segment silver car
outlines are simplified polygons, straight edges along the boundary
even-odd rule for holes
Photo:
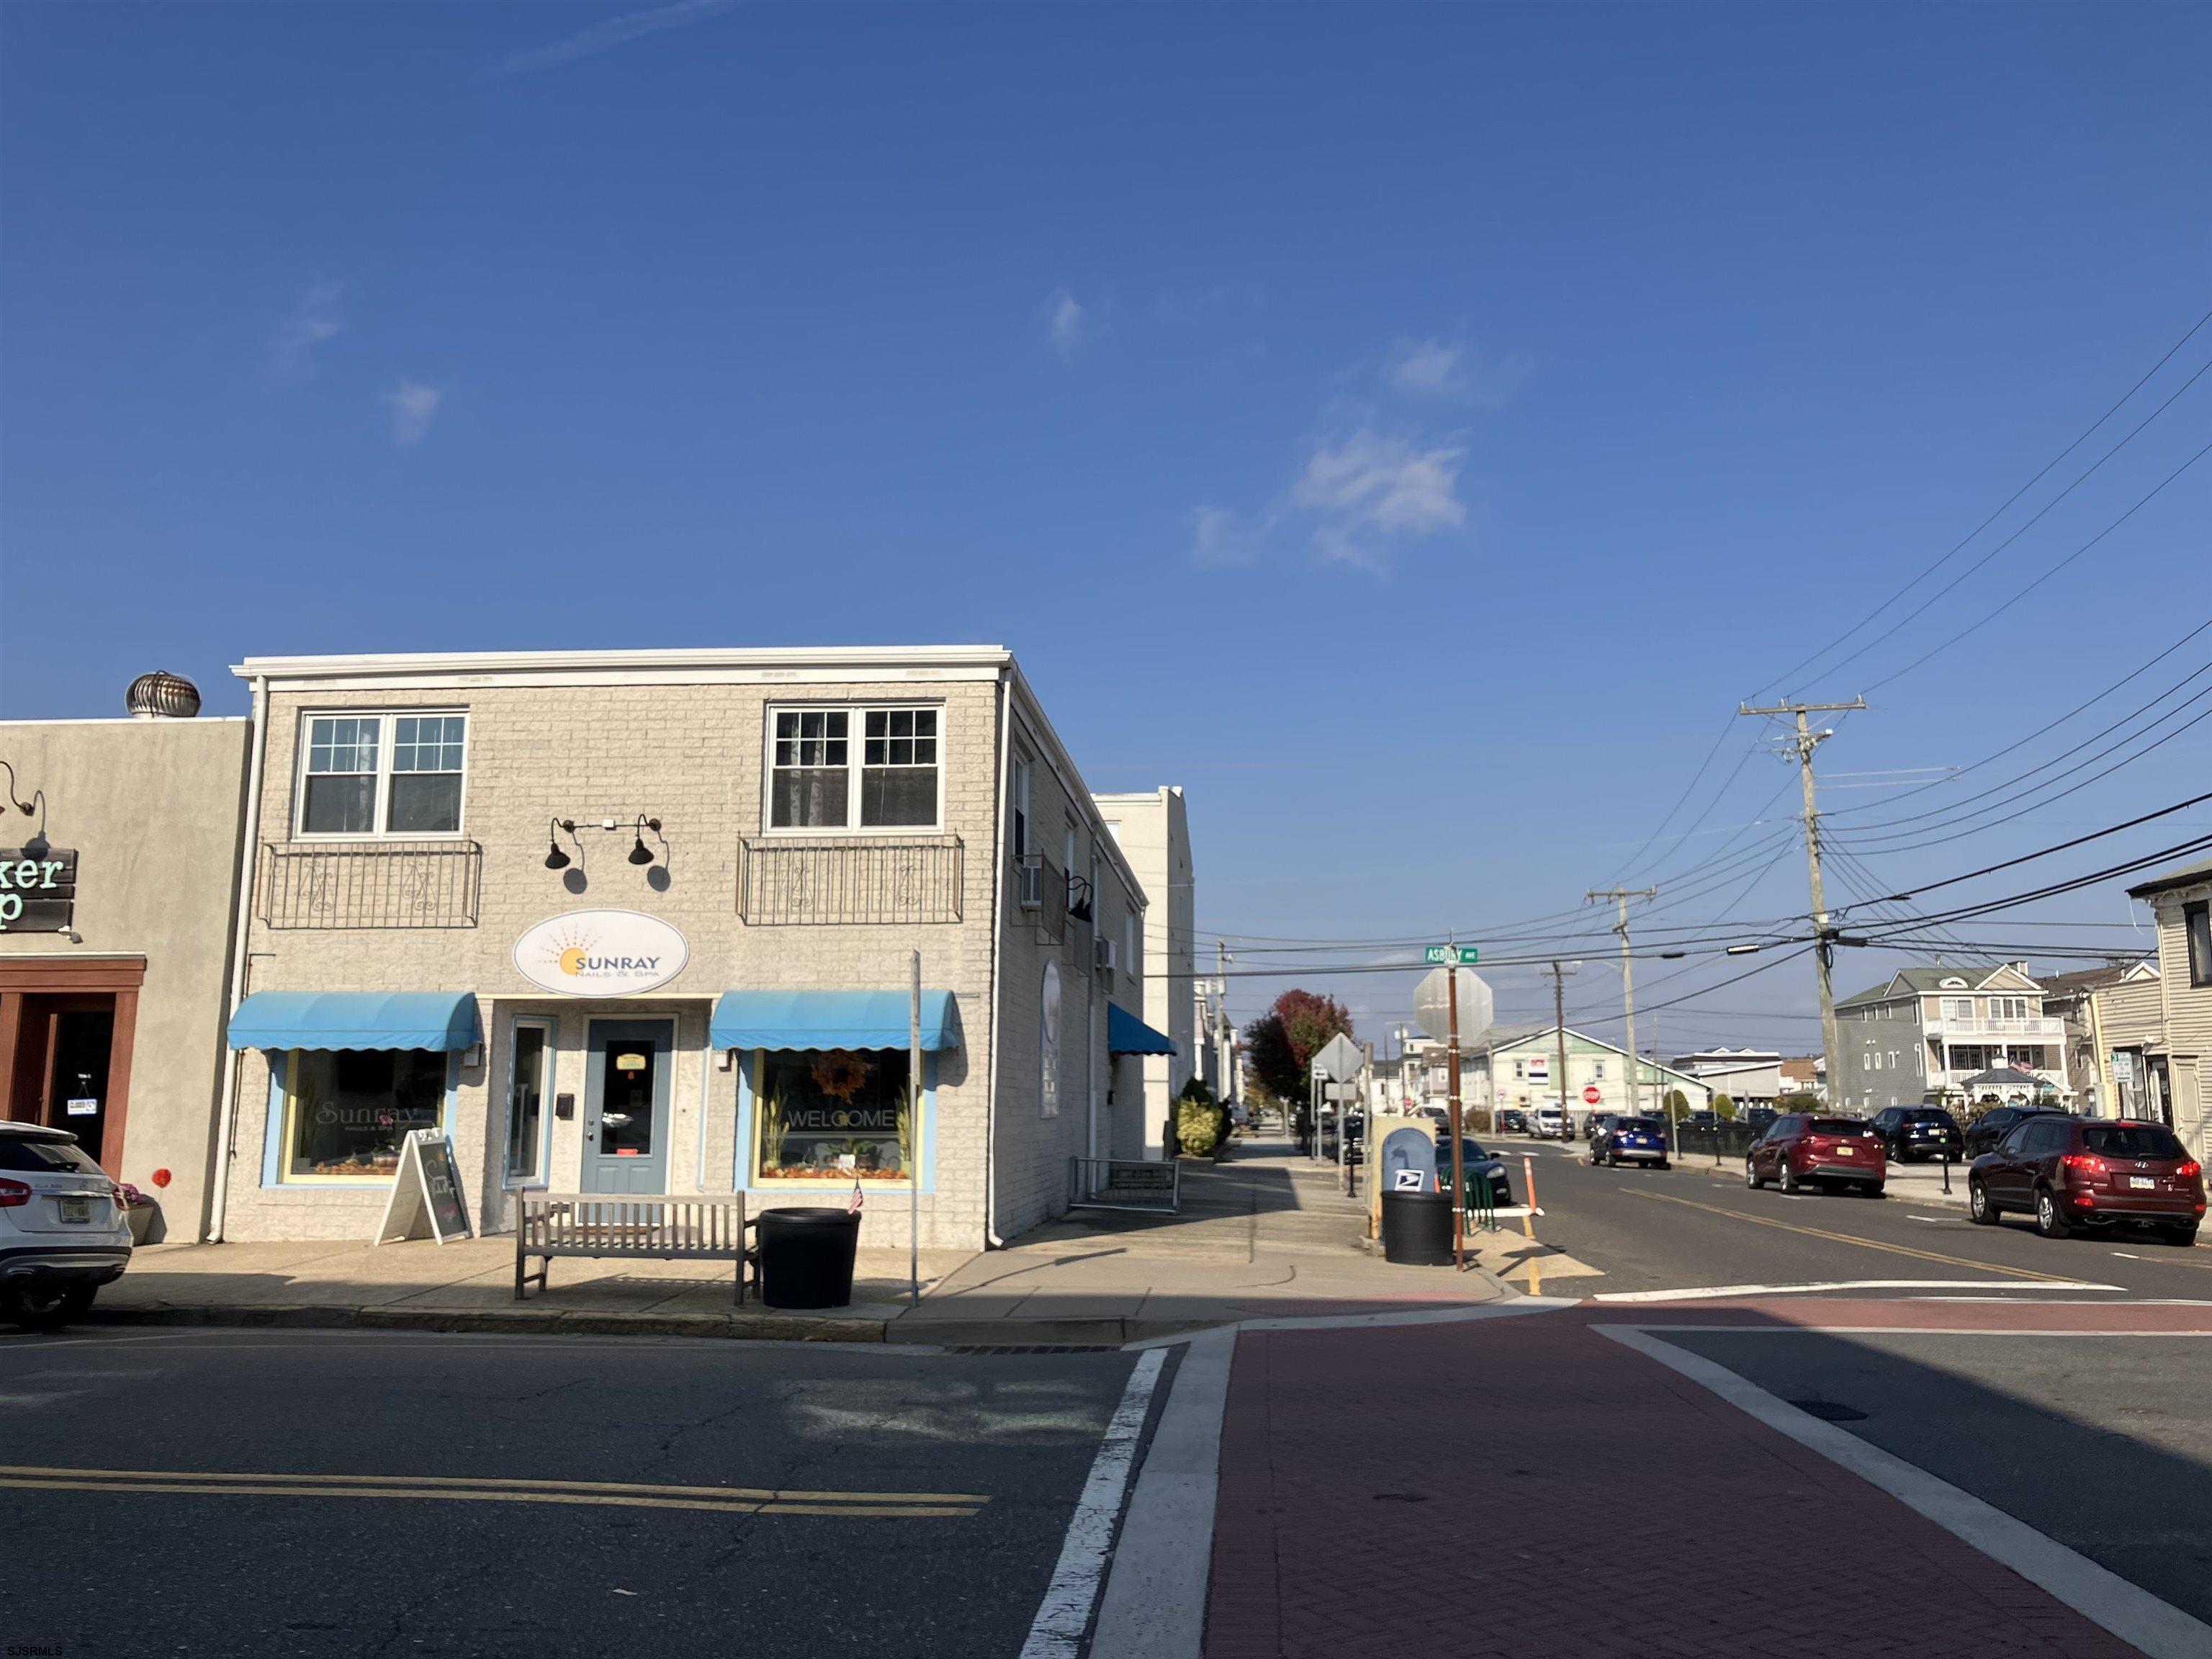
[[[0,1322],[51,1330],[82,1316],[90,1308],[99,1288],[122,1275],[131,1255],[131,1236],[121,1188],[67,1132],[19,1122],[0,1122]]]

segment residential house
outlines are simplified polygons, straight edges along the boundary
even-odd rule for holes
[[[2147,902],[2154,912],[2159,939],[2156,1022],[2106,1030],[2106,1042],[2118,1047],[2130,1043],[2140,1053],[2145,1100],[2155,1115],[2171,1125],[2200,1158],[2212,1152],[2207,1072],[2212,1070],[2212,860],[2202,860],[2128,889],[2130,896]]]
[[[2090,994],[2089,1018],[2113,1115],[2171,1122],[2171,1102],[2165,1067],[2154,1072],[2148,1062],[2153,1053],[2160,1052],[2164,1033],[2162,975],[2154,958],[2133,963],[2116,980],[2095,987]]]
[[[1783,1096],[1808,1096],[1826,1099],[1826,1060],[1824,1055],[1783,1056],[1778,1064]]]
[[[2150,981],[2149,996],[2141,999],[2154,1008],[2156,970],[2148,960],[2118,961],[2088,969],[2045,975],[2041,979],[2044,1013],[2060,1019],[2064,1030],[2064,1061],[2068,1082],[2082,1111],[2092,1115],[2120,1115],[2109,1049],[2102,1034],[2099,994],[2144,980]]]
[[[1658,1110],[1665,1092],[1680,1091],[1692,1110],[1708,1109],[1716,1091],[1707,1081],[1682,1070],[1639,1058],[1635,1067],[1636,1091],[1632,1099],[1628,1059],[1623,1049],[1573,1029],[1554,1025],[1496,1024],[1462,1054],[1462,1103],[1478,1109],[1522,1108],[1563,1100],[1570,1115],[1577,1119],[1591,1113]],[[1566,1075],[1559,1076],[1563,1036]],[[1589,1101],[1584,1091],[1595,1088],[1599,1098]]]
[[[2070,1103],[2074,1094],[2066,1079],[2063,1023],[2042,1011],[2041,988],[2021,962],[1990,966],[1931,966],[1901,969],[1884,983],[1838,1002],[1836,1009],[1840,1074],[1828,1097],[1837,1109],[1863,1111],[1939,1098],[2049,1095]],[[1983,1079],[1994,1071],[2003,1079],[2002,1087]]]
[[[1720,1047],[1674,1057],[1674,1066],[1709,1084],[1717,1093],[1728,1095],[1737,1105],[1771,1107],[1784,1091],[1782,1073],[1782,1056],[1776,1051]]]

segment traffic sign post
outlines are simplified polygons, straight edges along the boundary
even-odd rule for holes
[[[1587,1105],[1595,1106],[1601,1103],[1602,1099],[1602,1092],[1595,1084],[1586,1085],[1583,1093],[1583,1099]]]

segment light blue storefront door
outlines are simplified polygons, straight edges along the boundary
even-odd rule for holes
[[[663,1021],[592,1021],[589,1026],[581,1189],[591,1193],[655,1194],[665,1191],[673,1022]]]

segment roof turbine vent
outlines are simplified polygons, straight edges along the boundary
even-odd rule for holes
[[[162,669],[142,675],[132,682],[126,695],[126,707],[131,717],[138,719],[193,719],[202,706],[201,694],[191,680]]]

